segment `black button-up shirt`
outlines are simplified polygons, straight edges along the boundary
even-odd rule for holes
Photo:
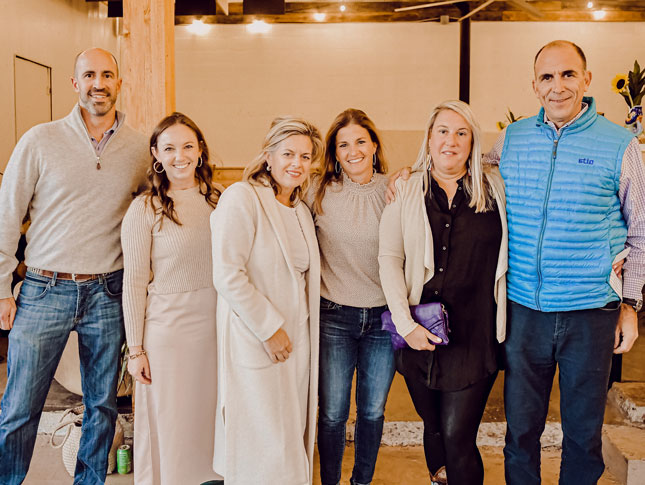
[[[436,351],[415,351],[407,348],[399,361],[405,367],[413,367],[429,388],[449,391],[462,389],[496,372],[498,368],[496,332],[496,304],[494,298],[494,282],[502,234],[501,222],[497,206],[487,212],[475,213],[475,207],[469,207],[469,198],[463,187],[463,178],[458,183],[458,189],[449,208],[446,194],[435,180],[431,178],[431,186],[426,197],[426,208],[433,236],[435,272],[433,277],[424,286],[421,302],[443,301],[449,315],[450,341],[447,346],[436,346]]]

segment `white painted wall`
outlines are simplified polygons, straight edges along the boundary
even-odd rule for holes
[[[15,144],[14,73],[14,56],[18,55],[52,67],[52,103],[54,119],[65,116],[71,109],[77,99],[70,82],[74,59],[77,53],[88,47],[94,46],[106,48],[118,56],[118,44],[114,29],[114,20],[107,18],[107,8],[105,4],[96,2],[87,3],[83,0],[0,0],[0,134],[0,171],[3,171]]]
[[[458,29],[456,25],[443,26],[427,23],[396,24],[341,24],[301,25],[277,24],[268,35],[249,35],[243,25],[215,25],[210,35],[203,37],[192,36],[183,26],[176,28],[176,62],[177,108],[195,119],[205,132],[209,142],[226,165],[243,165],[256,154],[272,119],[281,114],[300,115],[315,123],[324,133],[335,116],[349,106],[364,109],[382,131],[410,131],[422,127],[432,106],[444,99],[458,97],[458,71],[452,67],[458,62]],[[418,148],[416,141],[408,148],[415,154]]]
[[[198,37],[191,34],[182,26],[176,27],[176,60],[177,108],[195,119],[204,130],[211,146],[226,166],[243,165],[256,154],[271,119],[278,114],[298,114],[310,119],[325,132],[335,115],[349,106],[365,109],[384,134],[386,149],[393,167],[412,162],[417,151],[421,133],[431,108],[441,100],[458,97],[459,33],[456,23],[445,26],[434,23],[369,24],[274,25],[270,34],[251,35],[240,25],[215,25],[208,36]],[[486,146],[496,138],[496,121],[504,119],[507,106],[517,114],[534,115],[540,107],[531,89],[533,56],[543,44],[558,38],[574,40],[586,51],[593,77],[590,93],[597,97],[598,109],[614,122],[622,123],[627,107],[622,98],[611,91],[610,82],[617,72],[628,72],[636,58],[645,66],[645,23],[593,23],[473,22],[472,30],[471,102],[485,133]]]

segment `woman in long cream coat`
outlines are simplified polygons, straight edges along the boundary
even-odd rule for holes
[[[288,118],[274,121],[260,154],[245,170],[244,181],[234,184],[225,191],[211,217],[214,285],[218,292],[217,317],[218,349],[218,400],[214,470],[225,476],[226,485],[270,484],[305,485],[312,483],[315,424],[317,402],[319,333],[318,329],[320,272],[318,247],[312,217],[300,197],[307,184],[311,164],[322,156],[323,144],[317,129],[303,120]]]

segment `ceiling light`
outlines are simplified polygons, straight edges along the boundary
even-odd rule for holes
[[[587,8],[589,9],[593,8],[594,5],[592,1],[589,1],[587,4]]]
[[[315,20],[321,22],[325,20],[326,16],[326,14],[324,13],[314,13],[313,16]]]
[[[593,16],[595,20],[600,20],[604,19],[606,15],[606,11],[602,10],[596,10],[593,12]]]
[[[346,6],[345,5],[341,5],[339,8],[341,12],[345,12],[346,8]]]
[[[193,20],[193,22],[187,26],[187,30],[192,33],[198,35],[206,35],[210,30],[210,26],[206,24],[201,20]]]
[[[261,33],[262,34],[270,32],[271,29],[271,25],[262,20],[253,20],[252,24],[247,24],[246,28],[248,32],[257,34]]]

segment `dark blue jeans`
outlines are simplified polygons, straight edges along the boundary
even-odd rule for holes
[[[357,374],[356,394],[357,414],[355,433],[355,459],[351,482],[355,485],[371,484],[382,435],[385,405],[395,370],[394,356],[388,332],[381,330],[380,316],[387,307],[361,308],[339,305],[321,297],[320,324],[320,356],[318,446],[320,459],[321,481],[323,485],[336,485],[341,480],[341,467],[345,443],[346,423],[349,415],[351,387],[355,369]]]
[[[77,282],[45,277],[28,272],[17,300],[17,311],[13,327],[9,335],[8,364],[8,383],[1,403],[0,426],[0,485],[16,485],[22,483],[27,473],[33,452],[38,425],[50,384],[71,331],[78,332],[84,409],[82,434],[75,472],[74,484],[91,485],[103,484],[106,476],[107,456],[112,443],[117,415],[116,398],[117,371],[121,346],[124,336],[123,320],[121,306],[122,270],[85,282]]]
[[[504,346],[506,363],[504,393],[507,424],[506,445],[504,450],[506,482],[510,485],[527,485],[540,484],[540,438],[544,429],[553,379],[557,366],[559,370],[560,406],[563,434],[560,484],[595,484],[604,471],[601,435],[616,324],[620,310],[596,309],[577,311],[547,313],[533,310],[510,301],[509,307],[507,336]]]

